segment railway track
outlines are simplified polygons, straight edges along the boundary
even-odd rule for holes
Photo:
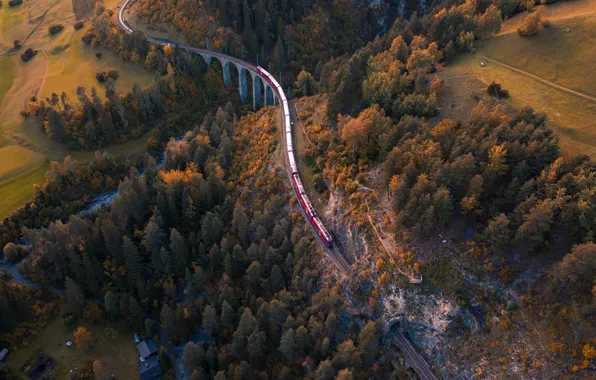
[[[398,329],[396,325],[393,325],[389,330],[386,337],[391,339],[397,345],[404,355],[406,366],[413,368],[419,376],[421,380],[438,380],[438,378],[432,370],[424,358],[419,353],[407,337]]]
[[[389,338],[391,338],[404,353],[407,362],[418,374],[422,380],[438,380],[428,364],[404,334],[393,326],[388,332]],[[340,242],[336,240],[331,248],[322,240],[320,232],[316,229],[304,206],[300,208],[306,220],[311,220],[308,224],[313,231],[317,241],[324,249],[340,271],[345,275],[350,272],[351,266],[345,256]],[[220,53],[188,46],[178,46],[184,50],[200,54],[205,58],[205,56],[217,57],[234,62],[248,70],[265,75],[269,75],[266,71],[259,67],[230,56]],[[269,82],[274,85],[275,90],[278,94],[280,109],[288,109],[288,118],[282,110],[282,116],[284,127],[280,130],[285,136],[287,129],[287,123],[292,123],[292,113],[288,105],[287,99],[280,86],[273,77],[268,79],[260,78]],[[124,19],[124,11],[129,4],[130,0],[126,0],[120,9],[118,15],[118,20],[121,27],[128,33],[132,33],[133,31]],[[161,45],[172,45],[168,40],[146,37],[149,42]],[[284,152],[288,152],[288,145],[294,145],[292,139],[282,139],[285,148]],[[291,154],[283,154],[287,161],[295,159],[292,151],[290,149]],[[292,184],[293,182],[293,175],[298,172],[291,169],[287,171]],[[295,186],[291,185],[300,201],[301,196]],[[291,162],[287,162],[286,168],[292,168]],[[293,136],[293,131],[292,129],[290,135]]]

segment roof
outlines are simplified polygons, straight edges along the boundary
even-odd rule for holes
[[[159,362],[158,357],[154,356],[141,363],[139,367],[139,372],[142,380],[154,380],[159,378],[163,372]]]
[[[156,344],[153,340],[147,340],[142,342],[137,345],[137,349],[141,358],[141,359],[145,359],[157,353],[158,352],[158,348]]]
[[[5,348],[0,351],[0,361],[1,361],[5,358],[9,351],[7,348]]]

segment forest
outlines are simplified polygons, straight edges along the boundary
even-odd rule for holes
[[[310,378],[314,379],[409,378],[393,350],[385,348],[382,298],[389,290],[388,278],[398,273],[399,259],[361,256],[354,266],[353,279],[364,279],[357,289],[339,276],[313,237],[295,199],[285,171],[278,162],[280,126],[274,107],[249,114],[223,82],[216,69],[174,47],[151,47],[140,33],[124,34],[114,27],[112,13],[100,4],[84,42],[112,49],[123,58],[157,73],[155,86],[116,96],[111,79],[105,83],[106,97],[80,87],[76,104],[64,96],[32,100],[26,111],[38,119],[49,135],[73,149],[93,149],[135,138],[157,126],[147,144],[152,155],[121,161],[99,151],[92,163],[54,162],[34,200],[0,223],[4,255],[20,265],[27,277],[42,287],[38,292],[8,285],[8,279],[0,277],[0,332],[17,343],[26,329],[13,329],[19,321],[22,326],[56,301],[49,289],[64,289],[69,311],[82,321],[125,321],[129,329],[155,337],[162,328],[170,342],[183,345],[183,368],[192,379]],[[215,47],[245,48],[292,72],[294,97],[311,100],[323,117],[305,127],[311,143],[300,156],[314,167],[313,186],[325,201],[332,195],[343,199],[342,220],[368,239],[368,205],[376,200],[361,189],[373,185],[391,200],[387,211],[394,223],[390,235],[408,251],[400,257],[414,273],[428,279],[423,290],[455,295],[459,306],[469,306],[475,296],[434,283],[440,257],[415,257],[430,239],[445,232],[456,234],[462,252],[470,245],[490,278],[496,271],[507,286],[528,262],[538,259],[549,265],[514,307],[493,302],[484,312],[497,320],[521,305],[536,319],[548,314],[547,329],[559,332],[549,353],[577,371],[589,368],[596,356],[593,341],[596,258],[595,163],[587,156],[562,157],[557,136],[546,125],[546,116],[529,108],[513,110],[501,104],[491,108],[479,101],[466,121],[442,118],[438,99],[444,84],[436,73],[458,55],[474,51],[475,42],[498,34],[503,19],[527,8],[527,3],[513,0],[435,2],[424,11],[407,3],[408,22],[399,17],[385,30],[366,8],[353,1],[208,1],[203,4],[141,0],[135,5],[138,16],[148,24],[171,23],[187,40],[201,47],[207,37]],[[77,214],[90,197],[118,186],[119,192],[111,206],[90,217]],[[163,349],[159,358],[170,379],[176,375]],[[156,168],[155,153],[164,148],[162,168]],[[490,328],[485,326],[477,335],[488,336]],[[466,344],[467,333],[455,339]]]

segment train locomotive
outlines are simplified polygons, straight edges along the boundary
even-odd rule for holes
[[[333,248],[333,239],[322,223],[304,190],[302,182],[300,178],[295,158],[293,144],[291,118],[289,108],[289,103],[282,88],[272,75],[258,65],[257,70],[275,90],[282,106],[283,112],[287,153],[291,171],[291,180],[301,206],[305,213],[311,224],[326,247]]]

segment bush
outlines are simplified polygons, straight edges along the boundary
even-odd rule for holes
[[[81,20],[75,22],[74,27],[75,30],[79,30],[84,26],[84,22]]]
[[[487,89],[487,93],[492,96],[496,96],[500,98],[508,98],[509,94],[508,90],[504,89],[503,89],[501,85],[493,81],[488,87]]]
[[[543,25],[543,20],[538,12],[534,12],[525,17],[520,26],[517,30],[521,36],[531,36],[536,34],[542,29]]]
[[[21,41],[19,40],[14,40],[13,43],[14,50],[18,50],[22,45],[21,46]]]
[[[33,58],[37,53],[37,50],[33,50],[32,48],[28,48],[25,52],[21,54],[21,58],[23,62],[26,62]]]
[[[9,4],[9,7],[14,7],[18,6],[22,4],[22,0],[10,0],[8,4]]]
[[[312,182],[317,192],[322,193],[326,190],[327,190],[327,186],[324,180],[324,178],[322,174],[318,173],[318,174],[313,175]]]
[[[61,24],[52,24],[54,25],[50,25],[48,29],[50,35],[54,35],[60,32],[64,29],[64,26]]]
[[[100,52],[98,52],[94,55],[98,58],[96,59],[101,59],[102,55],[102,53]]]
[[[106,81],[111,78],[115,80],[119,77],[119,73],[117,70],[113,69],[107,69],[105,70],[99,71],[96,75],[96,79],[101,83],[107,82]]]
[[[97,35],[94,29],[90,29],[85,33],[81,39],[87,45],[91,45],[92,42],[96,39]]]

